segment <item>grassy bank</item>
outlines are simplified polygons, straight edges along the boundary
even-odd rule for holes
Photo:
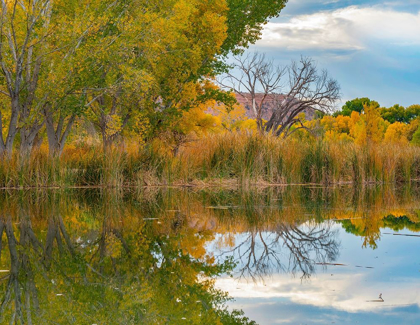
[[[17,155],[2,161],[0,167],[0,187],[38,187],[107,186],[111,187],[175,185],[209,185],[226,184],[244,186],[275,184],[303,184],[314,183],[326,185],[341,183],[397,183],[408,182],[420,178],[420,148],[407,144],[397,144],[387,143],[363,146],[348,142],[340,142],[318,141],[304,142],[293,139],[285,141],[270,137],[241,133],[225,133],[206,137],[186,143],[176,151],[159,141],[125,150],[115,149],[105,154],[98,147],[68,148],[60,159],[49,158],[46,150],[41,149],[25,160]]]

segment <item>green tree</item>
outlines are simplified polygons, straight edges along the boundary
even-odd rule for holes
[[[406,108],[398,104],[396,104],[389,108],[380,108],[380,112],[383,119],[388,121],[391,123],[399,122],[407,124],[413,120],[420,116],[420,105],[412,105]]]
[[[335,117],[339,116],[337,115],[350,116],[353,111],[360,113],[364,110],[364,106],[366,105],[370,107],[371,106],[378,108],[380,107],[379,103],[368,98],[357,98],[346,102],[343,106],[341,111],[338,111],[333,114],[334,118]]]
[[[417,118],[420,116],[420,106],[419,104],[415,104],[406,108],[406,114],[407,120],[410,121],[406,123],[408,123]]]
[[[53,152],[61,151],[63,143],[68,135],[78,110],[83,107],[82,72],[86,67],[85,62],[92,52],[91,44],[102,45],[98,41],[108,25],[109,15],[113,13],[116,1],[65,0],[52,1],[48,0],[33,1],[23,0],[2,1],[0,21],[0,93],[3,105],[0,110],[0,152],[11,154],[16,136],[20,132],[20,149],[22,154],[26,155],[30,152],[39,133],[46,123],[49,143]]]
[[[398,104],[395,104],[395,105],[389,108],[382,108],[380,109],[380,113],[383,119],[386,120],[391,123],[391,124],[396,122],[409,123],[410,120],[408,118],[406,109],[402,106]]]
[[[285,6],[288,0],[227,0],[229,10],[227,14],[228,35],[222,47],[224,55],[232,52],[235,54],[239,54],[241,50],[256,42],[260,37],[263,26],[267,23],[270,18],[277,17]]]

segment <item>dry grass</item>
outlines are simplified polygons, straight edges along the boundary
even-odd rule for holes
[[[285,141],[270,137],[247,133],[227,133],[208,136],[180,147],[175,157],[171,148],[166,148],[163,141],[158,141],[126,151],[115,149],[104,154],[100,148],[93,146],[82,148],[69,147],[60,159],[51,159],[43,147],[26,159],[16,155],[9,159],[3,159],[0,164],[0,187],[44,187],[101,186],[105,187],[185,185],[192,186],[248,186],[278,184],[304,184],[313,183],[327,185],[343,183],[396,183],[409,182],[420,177],[420,148],[407,144],[380,144],[361,147],[353,143],[316,141],[304,142],[293,139]]]

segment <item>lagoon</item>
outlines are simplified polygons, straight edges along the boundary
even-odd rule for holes
[[[403,187],[340,187],[296,186],[240,189],[150,188],[135,190],[86,189],[5,191],[0,194],[0,303],[0,323],[65,324],[183,324],[343,324],[419,324],[420,317],[420,186],[414,183]]]

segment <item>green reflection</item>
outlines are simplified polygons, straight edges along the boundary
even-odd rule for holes
[[[229,313],[224,305],[228,298],[224,292],[214,289],[213,278],[232,269],[232,261],[217,263],[204,251],[195,250],[213,234],[209,232],[196,232],[185,223],[182,216],[174,218],[164,225],[153,221],[145,220],[156,216],[149,214],[156,205],[156,201],[144,206],[136,206],[136,201],[126,200],[117,193],[97,193],[68,195],[70,193],[36,193],[36,195],[8,196],[3,197],[0,221],[1,247],[1,269],[10,270],[1,274],[1,291],[0,322],[40,324],[176,324],[180,322],[194,324],[240,324],[249,322],[237,311]]]
[[[414,185],[409,191],[405,189],[363,188],[338,188],[332,189],[301,187],[272,188],[236,191],[232,190],[197,190],[151,189],[140,191],[105,191],[100,189],[55,191],[3,192],[0,196],[0,322],[42,324],[240,324],[252,323],[238,311],[228,311],[226,304],[229,298],[225,293],[215,288],[213,279],[225,273],[255,278],[280,270],[308,277],[314,272],[316,263],[334,262],[339,254],[339,242],[332,228],[325,226],[325,220],[330,220],[330,226],[338,222],[349,231],[364,238],[366,244],[376,246],[382,228],[419,230],[418,207],[418,190]],[[207,246],[209,242],[228,253],[217,257]]]

